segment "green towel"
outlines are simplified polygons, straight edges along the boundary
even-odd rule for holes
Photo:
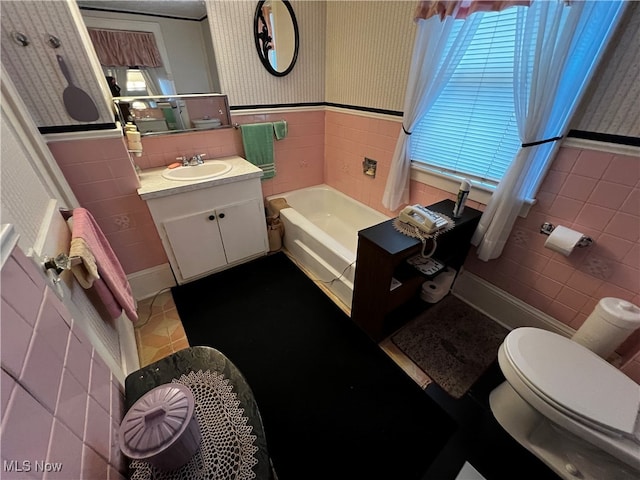
[[[261,123],[257,124],[250,124],[240,125],[246,160],[262,169],[264,173],[262,180],[275,177],[275,169],[273,145],[274,132],[272,123]]]
[[[273,122],[273,128],[275,136],[277,140],[280,140],[286,137],[288,132],[287,129],[287,122],[284,120],[279,121]]]

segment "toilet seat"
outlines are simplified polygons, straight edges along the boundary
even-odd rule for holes
[[[640,405],[640,386],[627,377],[614,367],[592,352],[581,345],[557,334],[536,328],[522,327],[510,332],[504,340],[502,347],[513,371],[532,392],[544,401],[569,417],[603,431],[607,431],[611,434],[634,438]]]

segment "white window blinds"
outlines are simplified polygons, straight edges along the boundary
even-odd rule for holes
[[[498,12],[485,13],[469,47],[449,82],[432,108],[412,132],[410,143],[410,154],[413,161],[423,163],[436,170],[461,175],[490,185],[498,183],[521,145],[518,135],[513,106],[513,65],[515,24],[517,7]],[[458,20],[454,28],[459,29],[463,20]]]

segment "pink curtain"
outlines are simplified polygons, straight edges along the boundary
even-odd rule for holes
[[[119,66],[160,67],[163,65],[159,51],[157,47],[153,33],[143,32],[112,30],[96,29],[89,28],[88,31],[99,60],[102,66]]]
[[[531,2],[524,0],[502,1],[480,0],[448,0],[443,1],[420,1],[416,10],[415,19],[427,19],[438,14],[443,21],[446,16],[453,16],[457,19],[463,19],[474,12],[483,11],[500,11],[515,5],[524,6],[529,6]]]

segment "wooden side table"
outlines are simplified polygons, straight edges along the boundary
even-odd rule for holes
[[[351,318],[357,324],[375,341],[379,341],[390,333],[385,322],[389,314],[416,296],[427,277],[406,263],[407,259],[420,253],[422,246],[421,241],[398,232],[394,227],[392,219],[360,231],[359,234]],[[439,235],[433,258],[456,270],[462,266],[469,251],[471,238],[477,226],[482,212],[466,206],[461,218],[454,219],[456,227]],[[454,202],[448,199],[426,207],[432,210],[452,217]],[[400,285],[392,289],[392,279],[399,281]]]

